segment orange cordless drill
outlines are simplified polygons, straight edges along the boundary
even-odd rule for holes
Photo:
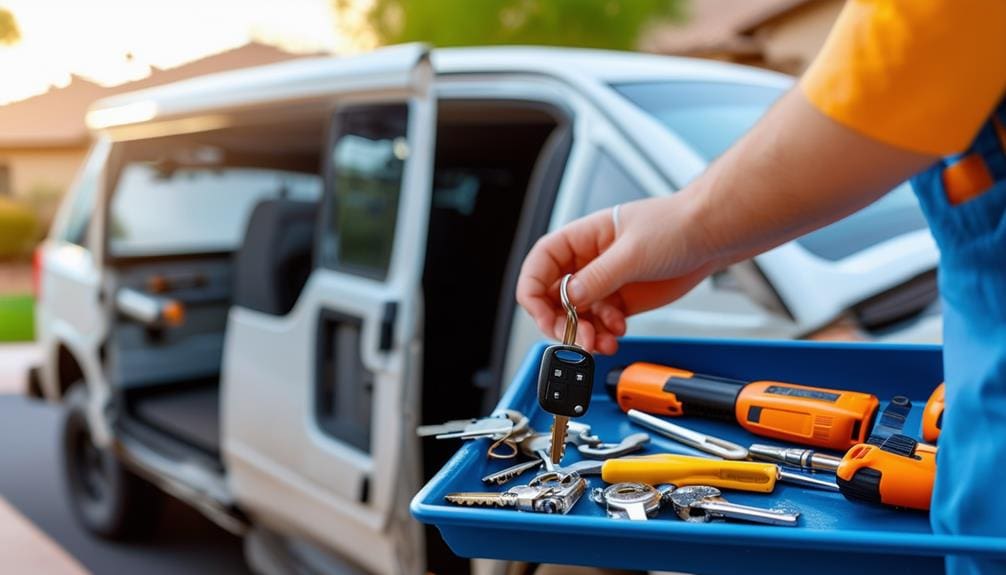
[[[928,401],[923,412],[922,421],[922,429],[924,441],[935,443],[938,439],[941,431],[943,416],[945,405],[945,383],[941,383],[934,391]]]
[[[639,362],[610,372],[607,376],[608,390],[623,411],[634,409],[653,414],[669,416],[691,415],[735,421],[752,433],[785,441],[843,451],[866,440],[871,431],[879,404],[877,397],[867,393],[819,388],[773,381],[748,382],[699,374],[684,370],[650,363]]]
[[[936,470],[936,449],[932,446],[920,443],[908,436],[898,434],[888,437],[881,445],[869,444],[856,445],[846,453],[836,472],[836,481],[842,494],[848,499],[908,509],[929,510]]]

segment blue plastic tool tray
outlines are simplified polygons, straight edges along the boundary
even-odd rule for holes
[[[422,522],[436,525],[453,551],[459,556],[638,569],[683,571],[693,573],[848,573],[851,568],[860,573],[943,573],[943,555],[962,554],[1006,557],[1006,538],[934,535],[924,513],[892,510],[846,501],[840,494],[811,490],[780,483],[771,495],[725,491],[728,500],[742,504],[799,509],[801,526],[793,528],[731,523],[686,523],[665,508],[653,521],[611,520],[585,495],[568,516],[546,515],[501,509],[461,507],[445,503],[444,495],[451,492],[503,490],[533,477],[531,472],[502,487],[486,487],[479,478],[514,463],[486,459],[487,440],[468,441],[413,500],[412,513]],[[922,408],[931,391],[943,380],[940,348],[935,346],[626,338],[615,356],[597,356],[594,395],[589,411],[583,418],[603,440],[612,441],[641,430],[629,421],[605,392],[604,375],[611,369],[636,361],[650,361],[705,373],[746,380],[778,380],[817,386],[874,392],[883,402],[897,394],[911,397],[914,406],[905,431],[918,435]],[[535,430],[548,430],[551,418],[537,406],[535,387],[543,344],[532,351],[499,405],[527,413]],[[682,417],[675,422],[745,445],[757,442],[780,443],[753,435],[730,423]],[[686,452],[679,444],[652,434],[652,442],[643,453]],[[568,449],[564,464],[580,458],[575,449]],[[588,489],[605,484],[597,477],[592,477]]]

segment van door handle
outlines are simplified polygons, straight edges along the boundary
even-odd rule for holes
[[[385,302],[380,326],[378,347],[378,351],[384,352],[388,352],[392,350],[393,346],[394,328],[397,317],[398,307],[398,302],[393,301]]]

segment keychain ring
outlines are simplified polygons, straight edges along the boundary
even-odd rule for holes
[[[574,345],[576,336],[578,324],[578,318],[576,308],[571,302],[568,295],[567,286],[573,274],[566,274],[562,279],[560,286],[560,297],[562,304],[565,309],[567,318],[566,319],[565,329],[563,339],[563,343],[567,345]]]

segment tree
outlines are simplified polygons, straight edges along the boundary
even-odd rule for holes
[[[496,45],[504,44],[532,44],[631,50],[635,49],[640,34],[652,21],[680,18],[683,0],[376,0],[364,19],[377,43],[382,44],[422,41],[438,46]],[[333,0],[337,15],[347,9],[346,0]]]
[[[8,10],[4,8],[0,8],[0,44],[9,45],[17,43],[21,38],[20,31],[13,14]]]

